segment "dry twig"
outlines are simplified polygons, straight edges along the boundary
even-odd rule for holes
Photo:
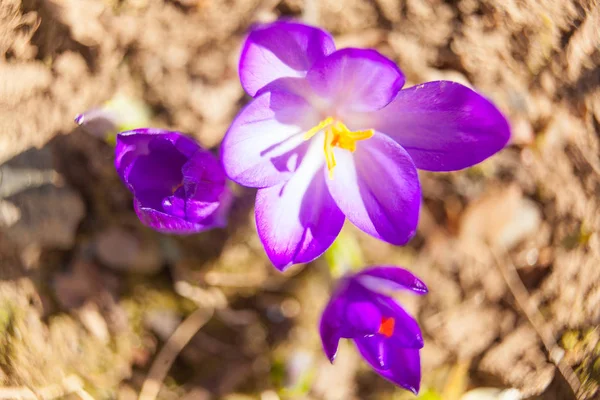
[[[214,308],[199,308],[187,317],[178,327],[165,344],[155,359],[151,367],[147,377],[143,384],[142,389],[140,393],[139,400],[152,400],[156,399],[163,381],[177,356],[185,346],[192,338],[210,319],[214,312]]]
[[[504,257],[504,262],[499,253],[491,244],[489,248],[496,265],[503,277],[509,289],[516,301],[518,305],[540,338],[549,355],[550,360],[557,368],[569,385],[575,396],[577,396],[581,387],[581,383],[571,367],[564,362],[564,350],[559,347],[556,342],[552,332],[538,308],[530,298],[528,291],[517,272],[516,268],[509,257]],[[502,254],[507,254],[505,250]]]

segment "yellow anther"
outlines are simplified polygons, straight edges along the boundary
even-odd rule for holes
[[[334,122],[333,118],[329,117],[319,123],[319,124],[312,128],[303,135],[304,139],[307,140],[311,138],[323,129]]]
[[[333,150],[335,138],[334,133],[332,129],[327,129],[325,134],[324,147],[324,152],[329,173],[329,178],[333,180],[333,169],[336,165],[335,157]]]
[[[325,130],[324,147],[325,158],[329,172],[330,179],[333,179],[333,170],[336,165],[335,157],[333,149],[337,147],[348,150],[352,152],[356,151],[356,141],[365,140],[370,138],[375,134],[372,129],[360,131],[350,131],[341,121],[335,120],[330,116],[322,121],[316,126],[308,131],[304,135],[304,139],[308,140],[322,130]]]

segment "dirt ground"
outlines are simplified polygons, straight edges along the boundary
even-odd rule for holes
[[[421,323],[424,334],[422,399],[459,400],[465,391],[488,387],[517,389],[521,397],[547,400],[574,399],[600,399],[600,4],[589,0],[0,0],[0,398],[134,399],[163,382],[158,399],[247,399],[398,400],[413,398],[372,374],[349,344],[341,346],[339,358],[332,367],[322,353],[316,326],[332,282],[323,259],[280,275],[265,258],[253,224],[253,191],[237,188],[229,228],[183,238],[159,235],[141,226],[132,211],[131,198],[113,170],[111,146],[85,133],[72,122],[75,115],[120,95],[143,102],[152,111],[152,125],[185,131],[215,151],[233,116],[247,100],[236,76],[240,45],[251,23],[292,16],[333,31],[338,47],[374,47],[399,63],[410,85],[444,78],[473,86],[493,100],[509,117],[513,132],[511,146],[477,167],[454,173],[421,173],[424,201],[418,235],[404,248],[383,244],[347,226],[343,237],[360,244],[365,263],[400,264],[412,270],[428,284],[431,293],[422,298],[399,298]],[[163,347],[167,358],[177,356],[171,368],[154,358]],[[471,399],[519,398],[479,396]],[[164,345],[176,329],[176,340]],[[192,340],[179,351],[187,335]]]

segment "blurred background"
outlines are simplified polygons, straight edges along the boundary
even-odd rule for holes
[[[424,334],[422,400],[567,399],[599,399],[600,375],[600,5],[591,0],[0,0],[0,399],[135,399],[262,400],[295,399],[336,400],[402,400],[415,398],[372,373],[349,342],[342,344],[335,365],[330,365],[322,352],[316,324],[333,283],[328,270],[339,265],[401,264],[419,275],[431,289],[427,297],[398,297],[420,323]],[[423,205],[418,233],[407,247],[390,247],[346,226],[340,241],[325,258],[280,274],[270,265],[255,232],[253,213],[254,191],[237,187],[229,228],[182,238],[160,235],[140,225],[132,209],[132,198],[113,171],[112,146],[86,133],[72,122],[76,114],[106,104],[136,104],[135,117],[150,125],[184,131],[215,151],[235,113],[248,101],[238,81],[237,62],[243,37],[253,23],[271,21],[281,17],[297,18],[332,31],[338,47],[374,47],[401,65],[409,85],[446,78],[474,87],[493,100],[510,119],[513,135],[510,147],[474,168],[454,173],[422,173]]]

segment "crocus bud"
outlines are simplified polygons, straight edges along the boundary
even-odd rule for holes
[[[178,132],[144,128],[119,133],[116,138],[115,157],[115,166],[121,178],[134,196],[134,208],[141,222],[159,232],[175,234],[192,234],[212,228],[226,226],[227,214],[232,198],[222,166],[213,154],[199,146],[194,140]]]

